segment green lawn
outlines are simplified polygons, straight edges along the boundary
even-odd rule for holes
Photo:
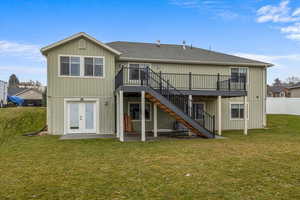
[[[300,117],[284,115],[272,115],[267,118],[270,129],[249,131],[249,136],[243,136],[241,131],[229,132],[223,134],[229,139],[219,140],[179,140],[173,139],[142,143],[138,142],[121,143],[112,139],[105,139],[66,141],[60,141],[57,136],[49,136],[29,137],[21,136],[21,131],[30,131],[41,128],[44,122],[43,109],[29,108],[17,108],[0,110],[0,131],[3,126],[3,119],[23,118],[25,112],[31,116],[33,112],[37,112],[37,122],[24,119],[25,127],[16,122],[20,128],[16,130],[12,125],[3,130],[6,138],[0,147],[0,199],[73,199],[163,199],[167,200],[172,199],[226,199],[231,200],[238,199],[249,200],[300,199]]]

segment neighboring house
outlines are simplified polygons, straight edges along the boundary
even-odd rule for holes
[[[271,64],[183,45],[176,45],[130,42],[119,42],[103,43],[84,33],[79,33],[60,41],[52,44],[41,49],[42,54],[47,57],[48,74],[47,103],[47,120],[49,133],[56,134],[90,133],[103,134],[116,134],[120,141],[124,141],[124,115],[129,116],[132,121],[134,131],[138,132],[141,136],[142,141],[146,141],[146,132],[153,131],[155,138],[160,130],[173,129],[175,120],[183,124],[193,133],[206,138],[213,138],[216,131],[221,134],[222,130],[237,129],[243,129],[246,135],[248,129],[262,128],[266,126],[266,70]]]
[[[7,103],[7,90],[8,84],[5,82],[0,80],[0,108],[4,107]]]
[[[42,104],[42,91],[39,90],[34,88],[23,88],[13,87],[9,87],[8,90],[8,96],[16,96],[21,98],[24,99],[24,104],[23,102],[22,106],[41,106]]]
[[[300,98],[300,83],[298,83],[290,87],[288,87],[288,92],[289,90],[290,97],[295,98]]]
[[[267,96],[270,97],[290,97],[290,92],[288,88],[284,86],[267,86]]]

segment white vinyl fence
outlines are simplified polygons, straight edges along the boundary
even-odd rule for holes
[[[296,115],[300,115],[300,98],[293,98],[277,97],[275,98],[271,97],[267,97],[266,106],[266,110],[267,114],[287,114]]]

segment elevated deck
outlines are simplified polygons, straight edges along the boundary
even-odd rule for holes
[[[187,95],[204,96],[209,96],[236,97],[247,96],[246,79],[245,77],[234,77],[229,75],[225,75],[195,74],[190,73],[188,74],[184,74],[166,73],[158,72],[160,77],[165,80],[173,86],[183,94]],[[124,92],[131,93],[139,92],[143,91],[147,91],[147,87],[144,85],[148,85],[149,81],[152,81],[151,84],[155,86],[158,91],[161,87],[162,83],[156,82],[147,78],[147,70],[143,68],[136,69],[134,68],[122,68],[117,74],[115,79],[115,83],[116,91],[123,90]],[[172,90],[170,87],[170,93]]]

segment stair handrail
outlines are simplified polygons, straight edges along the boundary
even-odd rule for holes
[[[157,90],[157,89],[150,84],[153,82],[149,81],[149,77],[150,78],[157,83],[159,83],[159,90],[158,90],[161,95],[166,97],[167,96],[162,93],[162,82],[163,82],[168,85],[167,86],[168,98],[166,98],[170,101],[178,108],[188,115],[191,113],[190,101],[192,101],[189,98],[180,91],[178,90],[172,85],[155,72],[151,69],[148,67],[146,67],[146,85],[152,88],[152,89]],[[215,138],[215,116],[208,113],[204,111],[202,111],[203,116],[204,120],[206,115],[212,122],[213,123],[208,125],[212,127],[207,127],[205,123],[205,119],[204,122],[202,124],[200,123],[191,116],[190,116],[192,120],[193,120],[211,133],[212,133]],[[183,96],[184,105],[188,105],[188,109],[187,112],[183,109],[177,105],[171,100],[170,95],[178,95],[182,98]],[[158,77],[159,81],[155,80],[154,77],[151,76],[151,74],[156,75],[154,76]],[[178,94],[176,94],[170,92],[170,88]],[[141,81],[142,83],[145,81]]]

